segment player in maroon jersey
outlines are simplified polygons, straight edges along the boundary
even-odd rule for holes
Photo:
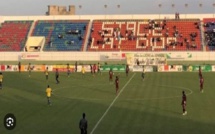
[[[181,104],[183,109],[183,114],[181,115],[186,115],[187,114],[186,107],[186,100],[187,102],[185,91],[182,91],[182,100]]]
[[[128,76],[129,70],[129,65],[126,65],[126,76]]]
[[[112,82],[113,80],[112,76],[113,78],[113,72],[111,68],[109,71],[109,82]]]
[[[199,78],[203,77],[202,76],[202,73],[201,66],[199,66]]]
[[[119,79],[117,75],[115,81],[116,91],[116,95],[118,95],[119,85]]]
[[[96,64],[94,64],[93,67],[93,76],[95,76],[96,70]]]
[[[200,81],[200,92],[204,93],[203,92],[203,86],[204,80],[203,76],[201,76]]]

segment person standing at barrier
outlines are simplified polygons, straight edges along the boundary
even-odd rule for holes
[[[90,65],[90,69],[92,76],[93,74],[93,68],[91,64]]]
[[[2,89],[3,76],[2,72],[0,72],[0,89]]]
[[[75,72],[77,72],[77,60],[75,63]]]
[[[79,123],[79,127],[81,132],[81,134],[87,134],[87,131],[88,123],[85,117],[86,117],[86,115],[84,112],[82,115],[82,118]]]
[[[18,70],[20,74],[21,71],[21,62],[19,62],[18,65]]]
[[[99,62],[98,61],[97,68],[97,74],[98,72],[101,76],[101,71],[100,70],[101,66]]]
[[[70,77],[70,72],[71,74],[69,62],[67,65],[67,77]]]
[[[182,91],[182,99],[181,106],[182,104],[183,114],[181,115],[186,115],[187,114],[186,107],[187,103],[187,99],[186,96],[185,91]]]
[[[31,69],[32,71],[31,63],[29,63],[28,68],[27,67],[29,74],[29,78],[31,75]]]
[[[96,64],[94,64],[93,67],[93,76],[95,76],[96,70]]]

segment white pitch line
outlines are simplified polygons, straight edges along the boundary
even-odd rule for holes
[[[94,134],[93,133],[96,129],[100,123],[109,111],[110,109],[113,105],[117,99],[123,91],[127,85],[128,85],[135,75],[136,73],[133,74],[133,75],[129,80],[123,87],[120,91],[119,93],[112,102],[107,109],[100,119],[98,121],[90,133],[90,134]]]

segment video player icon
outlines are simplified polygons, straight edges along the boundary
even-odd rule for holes
[[[9,114],[5,115],[4,120],[4,125],[6,129],[11,130],[15,128],[16,124],[16,120],[15,116],[11,113],[7,113]]]

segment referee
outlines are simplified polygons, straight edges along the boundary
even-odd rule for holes
[[[80,121],[79,123],[79,127],[81,132],[81,134],[87,134],[87,128],[88,124],[86,119],[85,118],[85,117],[86,116],[84,112],[82,116],[83,117]]]

